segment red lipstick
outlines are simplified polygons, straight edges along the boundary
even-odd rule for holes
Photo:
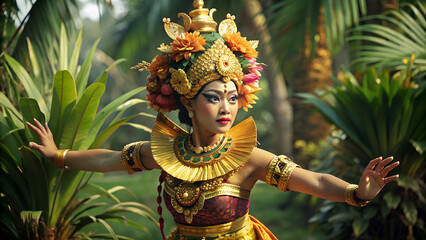
[[[230,121],[230,118],[221,118],[217,120],[217,122],[223,125],[227,125]]]

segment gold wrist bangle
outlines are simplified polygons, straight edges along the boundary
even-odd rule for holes
[[[70,149],[66,149],[64,150],[58,150],[55,154],[54,161],[55,165],[59,168],[68,168],[65,164],[64,162],[65,158],[66,155],[69,150]]]
[[[346,187],[345,192],[345,199],[346,203],[353,206],[364,207],[370,201],[366,200],[362,200],[358,199],[355,195],[358,188],[358,185],[354,184],[350,184]]]

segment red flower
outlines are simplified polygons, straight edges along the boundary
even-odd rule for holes
[[[170,84],[166,84],[168,83],[164,84],[161,87],[161,93],[164,95],[171,95],[173,93],[173,89]]]
[[[153,93],[146,95],[146,99],[152,104],[155,105],[156,103],[156,99],[158,95]]]
[[[169,102],[166,96],[160,94],[160,95],[157,96],[156,101],[157,105],[158,105],[162,108],[168,108],[168,102]]]

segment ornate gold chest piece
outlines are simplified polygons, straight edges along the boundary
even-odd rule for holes
[[[199,210],[203,209],[205,200],[222,195],[233,196],[246,199],[249,199],[250,191],[240,189],[239,186],[222,182],[227,178],[239,169],[228,174],[225,176],[206,181],[191,183],[177,179],[168,174],[166,178],[165,189],[166,193],[171,197],[171,204],[178,213],[184,214],[186,223],[191,223],[193,219],[193,215],[197,214]]]

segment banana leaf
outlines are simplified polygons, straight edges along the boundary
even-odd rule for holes
[[[70,72],[66,70],[56,72],[53,82],[53,90],[51,112],[51,118],[49,122],[49,126],[55,138],[55,142],[59,143],[62,136],[63,129],[66,124],[66,120],[69,116],[72,110],[76,103],[77,95],[75,83]]]

